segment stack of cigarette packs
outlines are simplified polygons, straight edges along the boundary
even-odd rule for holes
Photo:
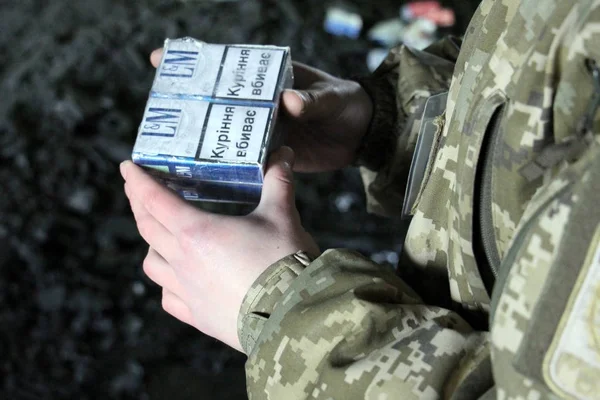
[[[282,144],[282,133],[275,129],[281,92],[293,85],[292,63],[289,48],[270,46],[209,44],[189,38],[165,41],[162,60],[158,68],[131,157],[135,163],[144,167],[160,181],[188,200],[224,202],[254,203],[259,202],[268,152]]]

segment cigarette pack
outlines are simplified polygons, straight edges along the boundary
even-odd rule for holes
[[[253,203],[260,199],[265,167],[269,151],[278,147],[282,141],[282,134],[276,128],[280,96],[283,89],[292,87],[293,81],[290,48],[273,46],[208,44],[191,38],[165,40],[163,57],[157,71],[132,153],[132,159],[136,164],[146,167],[156,178],[188,200]]]

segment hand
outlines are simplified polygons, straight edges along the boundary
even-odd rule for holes
[[[357,82],[336,78],[324,72],[300,63],[294,63],[295,90],[285,90],[282,97],[283,117],[280,121],[287,136],[286,142],[296,153],[295,170],[303,172],[316,172],[340,169],[354,162],[357,156],[357,151],[363,137],[367,131],[371,120],[373,107],[370,97]],[[153,65],[157,68],[162,57],[162,49],[157,49],[152,53],[150,58]]]
[[[312,238],[302,228],[294,200],[292,168],[294,157],[292,149],[285,147],[272,154],[265,177],[261,201],[255,211],[244,217],[224,216],[201,211],[158,183],[139,167],[127,160],[120,167],[125,182],[125,188],[140,234],[151,247],[142,267],[148,277],[163,287],[162,305],[167,312],[181,320],[241,351],[237,330],[237,319],[242,300],[255,280],[272,264],[286,256],[302,250],[315,257],[320,253]]]
[[[304,172],[319,172],[344,168],[356,160],[358,149],[371,121],[373,109],[372,102],[369,96],[357,82],[336,78],[324,72],[300,63],[294,63],[295,90],[285,90],[282,97],[282,109],[286,112],[281,122],[286,130],[286,144],[293,148],[297,155],[296,170]]]

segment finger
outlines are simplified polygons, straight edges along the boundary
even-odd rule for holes
[[[121,164],[121,172],[127,183],[130,194],[138,199],[145,210],[151,215],[170,232],[177,237],[181,231],[185,229],[194,223],[202,222],[204,218],[208,218],[208,214],[188,204],[179,196],[167,188],[157,182],[141,168],[130,161],[126,161]]]
[[[290,116],[297,118],[301,116],[305,107],[302,95],[296,90],[284,90],[282,97],[282,103],[285,110]]]
[[[124,184],[127,195],[130,201],[130,205],[139,231],[142,238],[164,258],[172,262],[177,261],[181,254],[181,250],[177,240],[173,234],[169,231],[149,213],[138,198],[131,193],[130,184]]]
[[[329,74],[316,68],[307,65],[299,62],[293,62],[294,83],[294,87],[300,89],[305,89],[317,82],[322,81],[333,79],[333,77]]]
[[[294,162],[294,153],[291,148],[284,146],[272,155],[265,175],[260,203],[256,209],[260,211],[268,211],[273,209],[273,207],[280,208],[295,208],[294,195],[293,174],[292,170]]]
[[[163,53],[163,48],[158,48],[153,51],[150,55],[150,60],[152,65],[156,68],[159,66],[162,59]]]
[[[332,87],[327,86],[322,88],[306,90],[285,90],[282,96],[282,102],[284,110],[292,117],[306,121],[324,119],[335,119],[336,108],[340,106],[339,97]]]
[[[163,288],[162,302],[162,306],[165,311],[179,320],[190,325],[193,325],[193,318],[192,314],[190,310],[187,306],[176,294],[172,292],[167,289]]]
[[[180,284],[173,270],[165,259],[153,249],[150,247],[147,255],[143,262],[143,271],[153,282],[162,287],[167,289],[172,292],[177,292],[181,290]]]

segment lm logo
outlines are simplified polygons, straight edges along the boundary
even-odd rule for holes
[[[142,127],[142,131],[141,135],[146,136],[168,137],[170,138],[174,137],[177,132],[179,123],[181,119],[182,109],[149,107],[148,111]]]
[[[195,51],[172,50],[168,50],[162,65],[160,76],[165,77],[193,78],[194,73],[198,62],[199,52]]]

